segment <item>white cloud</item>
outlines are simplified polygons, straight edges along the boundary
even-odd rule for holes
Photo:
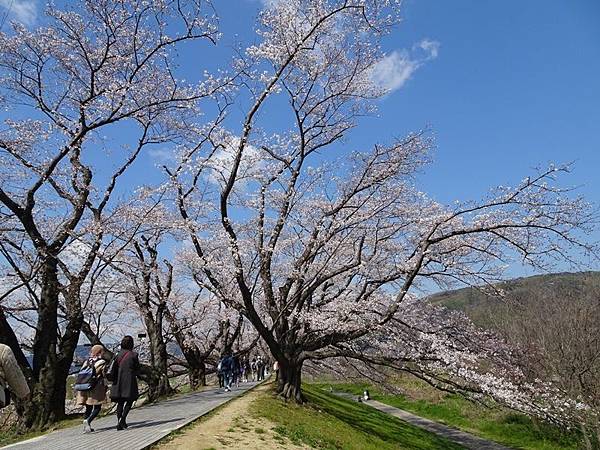
[[[219,149],[216,153],[211,156],[207,166],[211,169],[208,176],[208,180],[212,183],[223,186],[230,177],[235,158],[240,141],[240,138],[236,136],[231,136],[224,143],[224,148]],[[238,171],[238,184],[244,185],[243,181],[254,177],[261,173],[262,163],[260,151],[254,146],[246,144]]]
[[[406,50],[395,51],[383,57],[373,68],[371,75],[371,79],[374,84],[390,92],[401,88],[416,70],[419,66],[417,61],[411,60],[410,56]]]
[[[389,92],[395,91],[400,88],[409,80],[416,70],[426,62],[438,58],[440,42],[424,39],[415,44],[410,52],[406,50],[396,50],[385,56],[374,66],[371,75],[371,80],[375,85],[384,89]]]
[[[427,53],[426,60],[431,60],[437,58],[439,51],[440,43],[429,39],[424,39],[415,45]]]
[[[156,163],[162,165],[166,163],[172,162],[175,158],[174,157],[175,154],[173,150],[162,148],[154,148],[149,150],[148,154]]]
[[[272,8],[276,6],[277,4],[281,2],[281,0],[260,0],[263,5],[263,7],[268,8]]]
[[[37,18],[37,9],[36,0],[0,0],[0,8],[5,9],[2,12],[1,16],[8,14],[8,18],[13,18],[27,26],[33,25]]]

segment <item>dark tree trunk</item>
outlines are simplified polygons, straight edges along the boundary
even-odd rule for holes
[[[67,322],[63,336],[59,343],[58,327],[59,289],[57,260],[49,257],[44,264],[42,274],[42,285],[36,330],[33,346],[33,363],[30,367],[4,314],[0,314],[0,327],[3,338],[11,347],[20,365],[28,379],[31,391],[31,399],[25,402],[17,401],[16,406],[23,425],[29,429],[41,429],[65,417],[66,384],[75,349],[78,343],[83,316],[78,301],[78,288],[73,289],[74,294],[67,299]]]
[[[297,403],[303,403],[305,399],[302,393],[301,386],[302,362],[294,361],[279,361],[279,375],[277,389],[278,394],[287,401],[294,401]]]
[[[150,376],[146,381],[148,385],[148,401],[153,402],[164,396],[169,395],[173,392],[169,382],[168,376],[160,371],[154,368],[150,368]]]
[[[19,365],[25,374],[27,378],[31,378],[31,368],[19,344],[18,340],[14,331],[8,322],[2,306],[0,304],[0,342],[10,347],[14,354]]]
[[[195,390],[202,386],[206,386],[206,366],[203,360],[199,360],[194,366],[189,368],[189,381],[191,389]]]
[[[61,369],[58,354],[58,313],[59,291],[57,261],[53,258],[48,258],[44,263],[42,279],[42,285],[36,330],[33,346],[33,365],[32,370],[33,382],[32,397],[24,412],[24,421],[27,428],[39,429],[64,418],[66,380],[68,373]]]
[[[150,311],[146,311],[144,315],[146,327],[148,333],[153,373],[150,379],[152,386],[149,382],[149,400],[153,401],[163,396],[171,395],[173,391],[168,378],[168,355],[162,331],[162,325],[155,320]]]

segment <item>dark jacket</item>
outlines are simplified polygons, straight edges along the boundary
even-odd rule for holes
[[[232,356],[226,356],[222,361],[222,369],[223,373],[229,373],[233,372],[234,368],[234,361]]]
[[[137,353],[129,350],[121,350],[117,357],[117,361],[120,361],[119,365],[117,378],[113,383],[110,390],[110,397],[112,401],[125,400],[136,400],[139,396],[139,392],[137,380],[137,375],[139,372],[140,366]]]

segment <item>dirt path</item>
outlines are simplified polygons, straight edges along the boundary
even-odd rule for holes
[[[252,417],[250,406],[255,399],[266,391],[270,387],[263,385],[251,391],[240,398],[231,401],[207,417],[202,419],[197,423],[169,441],[157,447],[157,450],[197,450],[220,449],[236,449],[285,450],[307,449],[311,447],[298,446],[273,431],[275,424],[265,419]]]

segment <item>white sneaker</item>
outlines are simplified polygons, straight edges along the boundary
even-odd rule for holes
[[[91,428],[90,424],[89,424],[87,419],[84,419],[83,422],[83,433],[86,433],[91,432]]]

